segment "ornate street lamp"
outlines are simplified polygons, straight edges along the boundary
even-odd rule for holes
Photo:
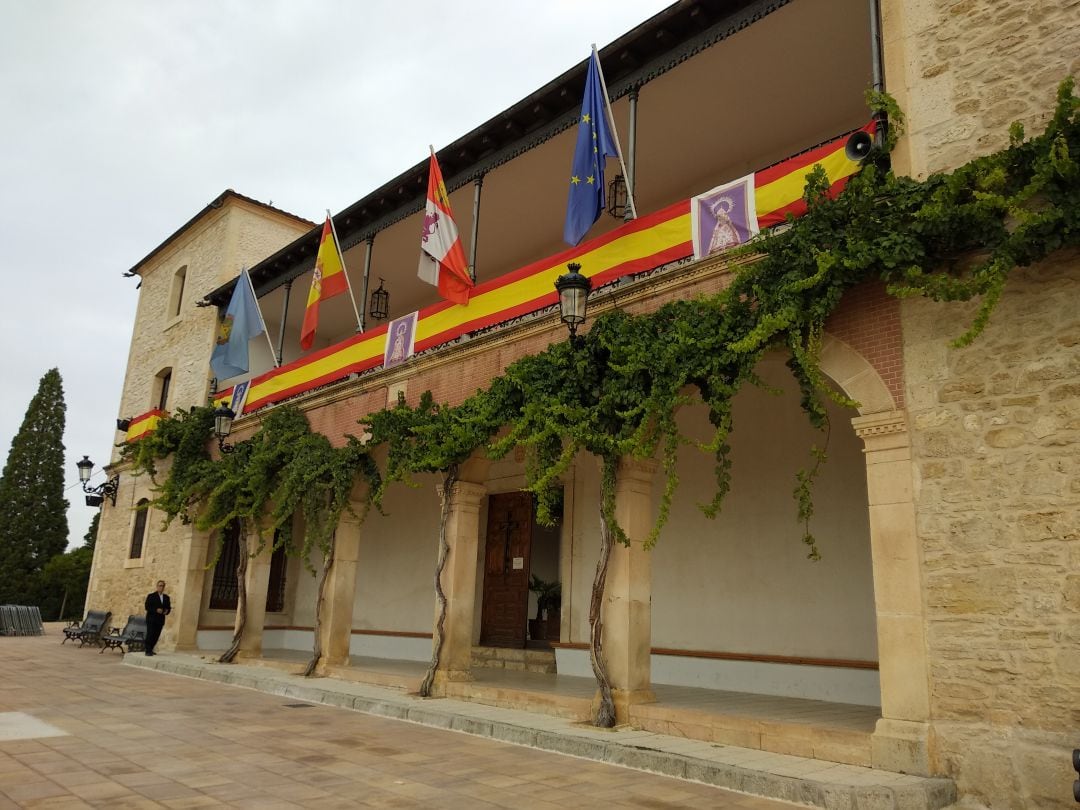
[[[119,473],[96,487],[90,487],[89,482],[94,464],[85,454],[82,459],[76,463],[78,470],[79,478],[83,491],[87,494],[85,500],[87,506],[95,507],[102,505],[104,497],[109,497],[115,507],[119,483]]]
[[[227,453],[233,451],[233,446],[226,444],[226,440],[231,432],[232,423],[236,414],[224,403],[214,410],[214,433],[218,440],[218,444],[219,448],[222,453]]]
[[[389,292],[384,289],[384,279],[380,277],[380,284],[378,288],[371,293],[369,315],[376,320],[383,320],[388,317],[389,305]]]
[[[562,321],[569,329],[571,343],[575,342],[577,329],[586,320],[587,300],[591,287],[590,279],[580,274],[580,264],[576,263],[567,264],[568,272],[557,279],[554,284],[559,295],[560,315]]]
[[[607,212],[613,217],[620,220],[624,219],[627,208],[627,186],[624,178],[622,174],[617,174],[610,183],[608,188],[607,195],[609,202]]]

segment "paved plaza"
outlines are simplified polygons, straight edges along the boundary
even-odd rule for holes
[[[701,807],[746,810],[782,810],[796,805],[754,797],[706,785],[411,723],[123,665],[119,654],[60,644],[59,625],[50,625],[44,637],[0,638],[0,807],[84,808],[217,807],[260,808],[434,807],[439,808],[650,808]]]

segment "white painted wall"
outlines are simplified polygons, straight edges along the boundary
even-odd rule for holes
[[[874,706],[881,706],[878,671],[741,661],[728,661],[680,656],[652,655],[651,660],[652,683],[687,686]],[[587,650],[558,648],[555,653],[558,674],[593,678]]]
[[[399,483],[388,488],[384,504],[385,516],[372,509],[361,528],[360,555],[353,615],[353,628],[431,633],[433,624],[435,599],[433,579],[437,555],[440,502],[435,488],[441,476],[427,475],[416,477],[417,489]]]
[[[722,512],[714,522],[707,519],[696,506],[712,498],[714,459],[691,446],[681,449],[679,467],[680,482],[670,518],[653,551],[652,647],[877,661],[877,650],[865,474],[861,445],[849,422],[854,413],[830,404],[831,433],[828,458],[815,489],[816,514],[812,524],[823,559],[817,563],[807,560],[793,497],[797,471],[810,463],[809,447],[822,440],[801,411],[796,386],[780,358],[769,357],[757,371],[768,383],[785,391],[779,396],[753,387],[736,397],[732,437],[733,481]],[[880,705],[877,671],[653,655],[652,682]],[[594,458],[579,457],[574,476],[570,583],[564,575],[564,612],[569,598],[571,642],[588,641],[588,602],[599,549],[599,468]],[[559,673],[591,677],[587,651],[559,649],[557,655]],[[704,441],[711,435],[705,407],[694,407],[679,414],[684,431]],[[661,470],[656,477],[654,502],[658,505],[664,482]]]
[[[354,656],[430,662],[432,655],[432,639],[426,638],[356,634],[351,637],[350,654]]]
[[[732,437],[732,486],[720,515],[710,522],[695,505],[709,500],[713,491],[713,459],[692,447],[682,448],[679,465],[680,484],[670,518],[654,550],[652,647],[869,660],[877,660],[876,633],[864,460],[849,420],[853,415],[830,403],[831,433],[828,458],[813,492],[816,510],[812,525],[823,559],[817,563],[807,559],[793,496],[797,470],[810,465],[809,447],[824,438],[810,427],[799,406],[796,385],[780,360],[769,359],[757,371],[769,384],[785,389],[781,396],[753,387],[736,397]],[[706,439],[710,428],[705,407],[694,407],[680,414],[680,423],[689,434]],[[663,485],[658,474],[656,501]]]

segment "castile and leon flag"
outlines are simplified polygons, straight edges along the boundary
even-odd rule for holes
[[[470,291],[474,285],[468,267],[458,230],[451,211],[448,196],[433,148],[431,152],[427,197],[421,236],[421,248],[418,275],[422,280],[437,287],[441,298],[463,305],[468,304]]]

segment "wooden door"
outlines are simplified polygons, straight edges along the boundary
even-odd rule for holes
[[[515,492],[489,496],[485,558],[485,565],[480,644],[488,646],[524,648],[526,640],[529,578],[533,516],[533,499],[530,493]]]

